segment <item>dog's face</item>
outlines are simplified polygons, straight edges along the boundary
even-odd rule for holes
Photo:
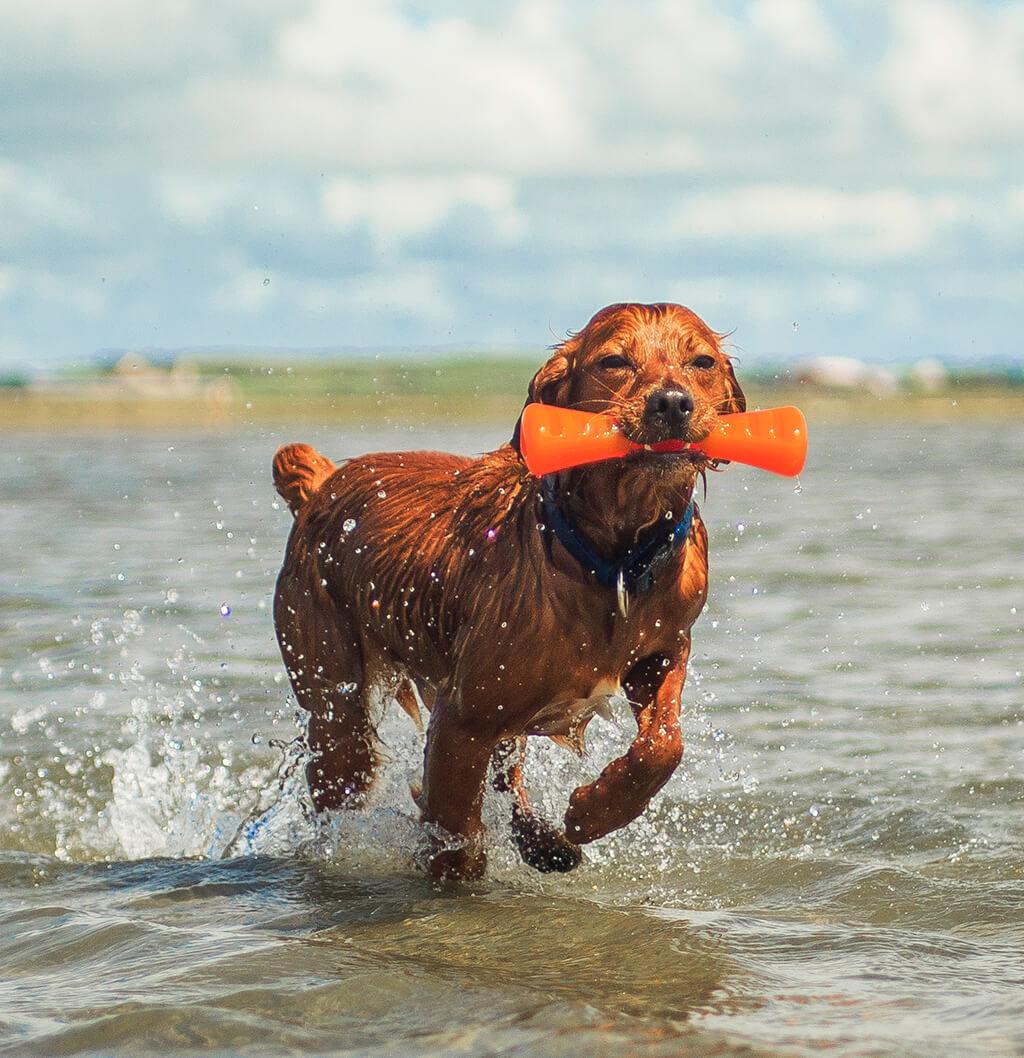
[[[610,306],[598,312],[583,330],[560,345],[530,383],[530,400],[588,411],[612,413],[629,439],[643,445],[675,438],[693,443],[709,435],[719,415],[746,410],[745,399],[728,358],[721,350],[719,336],[689,309],[671,304]],[[693,472],[695,458],[644,453],[630,459],[660,473]]]

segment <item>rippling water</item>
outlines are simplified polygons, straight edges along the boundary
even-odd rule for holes
[[[372,807],[317,830],[309,820],[293,742],[300,728],[274,643],[269,602],[289,523],[269,484],[269,458],[282,436],[4,438],[0,541],[0,1054],[103,1054],[776,1054],[780,1053],[1009,1055],[1024,1053],[1024,722],[1021,473],[1024,427],[1008,427],[994,440],[967,424],[817,428],[803,486],[738,467],[712,479],[704,513],[712,538],[712,596],[697,629],[686,700],[687,759],[645,820],[587,849],[587,864],[570,877],[542,877],[517,864],[502,831],[503,806],[488,804],[494,846],[488,879],[457,893],[433,890],[412,866],[419,836],[407,789],[421,746],[407,718],[395,709],[383,728],[390,761]],[[577,781],[597,771],[629,734],[598,718],[587,762],[533,739],[529,776],[538,801],[557,817]],[[380,447],[490,448],[504,437],[500,428],[460,434],[301,431],[335,458]]]

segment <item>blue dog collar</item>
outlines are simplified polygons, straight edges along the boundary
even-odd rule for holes
[[[623,594],[641,594],[650,588],[657,574],[670,558],[684,546],[692,526],[695,504],[692,496],[682,517],[677,521],[662,520],[643,534],[639,540],[614,561],[608,561],[598,554],[586,537],[557,504],[554,488],[549,479],[543,479],[540,496],[545,531],[551,532],[584,569],[593,575],[601,585],[619,592],[620,609],[625,610]]]

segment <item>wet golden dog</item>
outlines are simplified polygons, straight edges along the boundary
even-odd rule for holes
[[[349,460],[338,467],[306,445],[285,445],[274,458],[274,482],[296,516],[275,597],[275,620],[282,653],[299,702],[310,714],[308,780],[317,810],[360,806],[373,780],[377,760],[371,694],[384,692],[418,720],[420,701],[429,710],[423,782],[417,798],[432,841],[428,862],[434,877],[477,877],[486,866],[480,807],[490,768],[495,787],[510,794],[513,832],[523,860],[541,870],[571,870],[581,859],[580,847],[636,819],[681,761],[680,701],[694,624],[707,593],[707,533],[693,502],[694,483],[707,467],[698,455],[643,453],[535,480],[524,467],[514,441],[476,459],[435,452],[376,453]],[[628,437],[645,445],[674,437],[692,442],[708,436],[718,415],[745,410],[745,400],[717,335],[689,310],[672,304],[609,306],[558,347],[529,384],[529,400],[616,415]],[[628,751],[570,797],[562,829],[534,813],[521,780],[527,735],[545,735],[579,749],[590,718],[620,689],[631,703],[638,731]]]

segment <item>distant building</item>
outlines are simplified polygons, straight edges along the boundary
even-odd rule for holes
[[[908,382],[915,388],[931,393],[941,391],[949,384],[949,373],[944,365],[936,359],[923,359],[916,362],[910,369],[907,375]]]
[[[834,356],[823,356],[800,362],[793,368],[793,375],[799,382],[828,389],[856,390],[865,391],[877,396],[884,396],[894,393],[900,386],[894,373],[882,366],[869,364],[854,358]]]
[[[104,401],[201,401],[217,407],[229,406],[238,397],[234,380],[223,377],[205,382],[194,360],[175,361],[167,367],[155,365],[141,353],[129,351],[116,360],[106,372],[81,379],[59,377],[32,382],[31,391],[45,395],[58,395],[64,398]]]

